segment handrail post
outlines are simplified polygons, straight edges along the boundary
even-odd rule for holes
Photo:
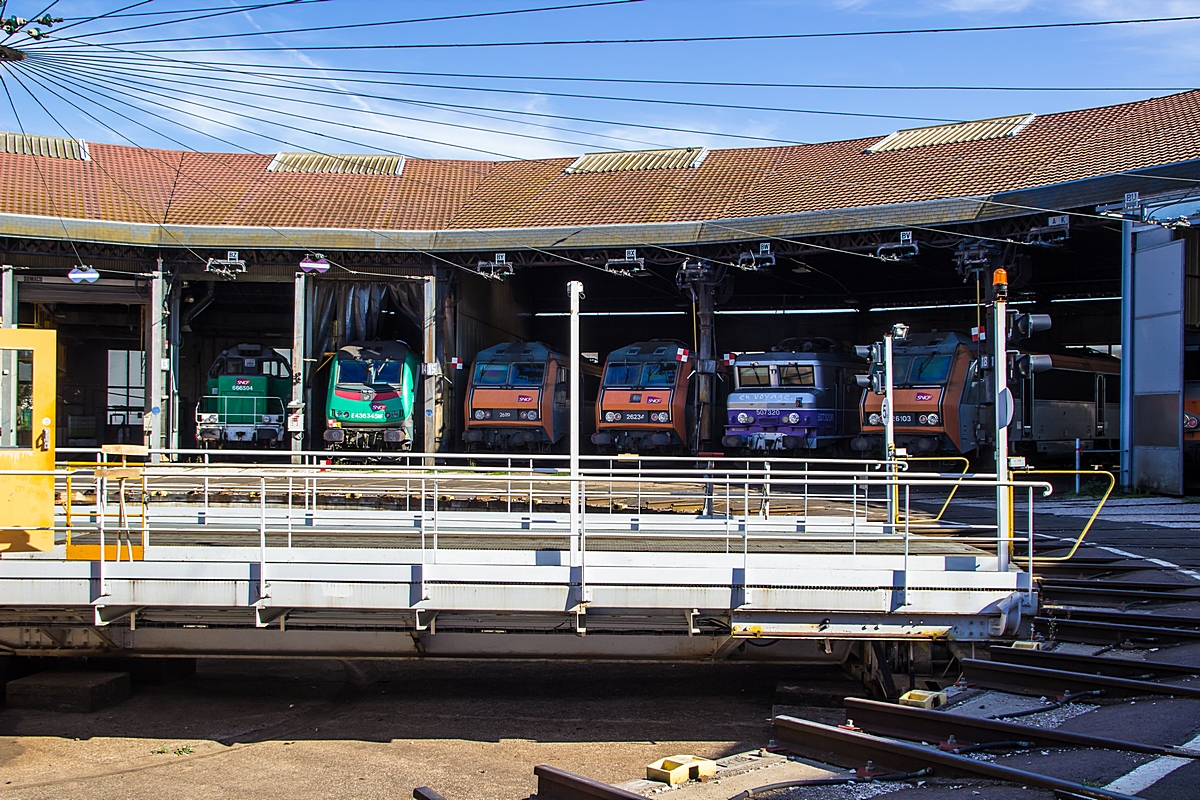
[[[1080,474],[1081,466],[1081,438],[1075,438],[1075,469],[1076,473],[1074,478],[1075,482],[1075,494],[1079,496],[1081,488]]]
[[[96,478],[97,523],[99,538],[99,563],[98,568],[99,574],[100,596],[104,597],[109,595],[106,570],[105,547],[105,526],[107,485],[105,476],[101,475]]]
[[[259,524],[260,546],[259,590],[258,595],[260,601],[269,597],[266,588],[265,566],[267,559],[266,523],[266,476],[260,476],[260,507]]]

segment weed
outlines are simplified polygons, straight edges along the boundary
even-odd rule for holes
[[[193,748],[189,745],[184,745],[177,748],[173,751],[175,755],[180,756],[190,755],[194,752]]]
[[[162,745],[152,751],[152,754],[159,755],[166,754],[171,751],[166,745]]]

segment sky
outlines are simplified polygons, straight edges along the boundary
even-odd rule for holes
[[[445,0],[438,2],[339,0],[239,11],[270,0],[152,0],[122,13],[221,9],[205,12],[75,21],[115,11],[137,0],[59,0],[51,11],[67,19],[50,38],[37,44],[20,34],[6,42],[33,55],[4,72],[15,110],[0,96],[0,129],[149,147],[270,153],[288,149],[338,153],[372,152],[461,159],[538,158],[600,151],[682,146],[743,147],[881,136],[901,128],[1022,113],[1046,113],[1165,95],[1200,83],[1200,21],[1081,28],[757,41],[399,49],[395,45],[826,32],[1048,23],[1200,14],[1200,1],[1064,0],[655,0],[497,16],[337,29],[352,24],[568,5],[573,0]],[[940,91],[693,86],[539,80],[534,77],[909,86],[1130,87],[1121,91]],[[51,0],[8,0],[7,14],[34,16]],[[202,15],[204,19],[77,39],[73,36]],[[432,74],[335,73],[332,68]],[[518,76],[512,79],[460,77],[464,74]]]

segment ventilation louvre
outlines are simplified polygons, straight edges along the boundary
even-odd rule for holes
[[[325,174],[381,175],[395,176],[402,173],[405,161],[404,156],[352,154],[323,154],[299,152],[279,152],[267,167],[267,172],[288,173]]]
[[[684,148],[592,153],[584,154],[563,171],[568,174],[694,168],[699,167],[709,153],[705,147],[689,147]]]
[[[78,161],[91,161],[87,143],[80,139],[32,135],[4,132],[0,134],[4,154],[29,155]]]
[[[934,145],[974,141],[1014,136],[1021,132],[1034,118],[1035,114],[1023,114],[1011,116],[936,126],[899,130],[887,136],[868,148],[866,152],[871,153],[901,150]]]

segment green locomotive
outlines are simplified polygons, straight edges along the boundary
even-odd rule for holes
[[[222,351],[210,367],[205,394],[197,404],[195,415],[197,440],[201,447],[207,448],[234,445],[275,448],[283,438],[286,420],[286,404],[291,394],[292,381],[289,360],[276,351],[260,344],[243,343]]]
[[[357,341],[340,348],[332,360],[327,389],[325,444],[328,449],[385,450],[411,451],[413,445],[414,425],[412,416],[415,403],[415,389],[420,371],[420,363],[407,344],[401,341]]]

